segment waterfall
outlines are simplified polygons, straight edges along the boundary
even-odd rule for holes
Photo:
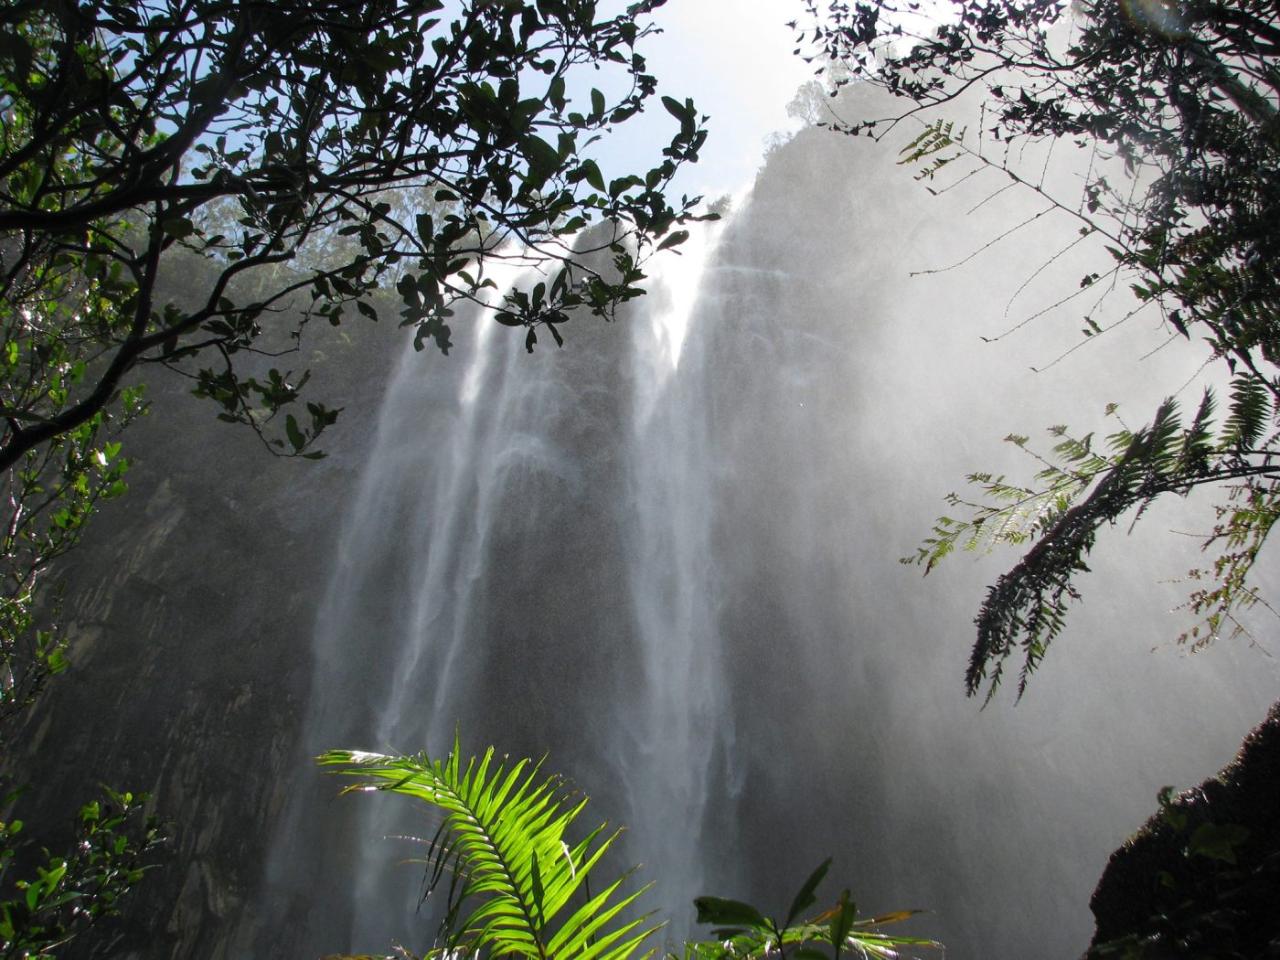
[[[657,890],[653,899],[667,917],[687,912],[689,892],[706,889],[701,834],[711,797],[714,765],[732,752],[732,726],[729,722],[717,604],[721,595],[710,535],[714,508],[710,479],[711,463],[707,421],[695,412],[706,409],[706,369],[695,347],[684,350],[693,314],[707,310],[718,289],[708,269],[721,231],[703,229],[685,246],[681,258],[662,265],[633,336],[634,398],[626,433],[629,498],[627,567],[636,647],[640,661],[637,697],[611,712],[611,754],[623,791],[629,833],[626,848],[635,860],[659,865],[670,890]]]
[[[698,384],[676,376],[684,337],[717,230],[703,230],[651,280],[649,301],[625,329],[570,329],[574,347],[526,352],[494,323],[472,322],[452,359],[405,353],[388,387],[366,469],[345,518],[338,556],[317,617],[312,703],[305,726],[308,755],[342,742],[390,752],[446,751],[457,728],[477,750],[491,741],[514,753],[550,756],[594,795],[596,782],[617,783],[606,795],[629,831],[622,845],[671,874],[674,909],[705,884],[697,834],[710,797],[713,762],[726,756],[725,691],[717,644],[705,430],[687,413]],[[293,886],[294,916],[304,916],[311,949],[422,941],[416,873],[392,866],[396,857],[412,857],[424,827],[404,806],[371,804],[341,813],[306,796],[292,804],[274,849],[270,872],[277,890]],[[336,819],[341,855],[311,850],[315,820]],[[539,266],[519,264],[494,273],[498,294],[531,276]],[[314,877],[346,877],[318,896]],[[587,670],[592,647],[601,652],[602,666]]]
[[[623,858],[643,864],[676,939],[693,930],[689,899],[709,891],[781,908],[807,872],[827,855],[866,910],[931,907],[919,930],[947,941],[950,956],[1076,956],[1089,938],[1088,894],[1109,853],[1149,812],[1160,784],[1194,781],[1221,765],[1275,690],[1274,662],[1226,643],[1191,661],[1168,650],[1179,589],[1156,581],[1190,565],[1154,538],[1104,542],[1080,607],[1020,707],[1003,698],[982,712],[960,692],[973,610],[984,586],[1011,556],[951,565],[924,582],[899,565],[966,470],[1006,464],[993,441],[1013,430],[1033,431],[1078,411],[1080,396],[1145,403],[1182,361],[1158,356],[1133,375],[1144,342],[1033,377],[1026,367],[1058,349],[1051,335],[1022,346],[1032,357],[976,348],[976,333],[1038,264],[1034,245],[958,276],[910,280],[908,272],[947,259],[930,227],[964,220],[961,202],[917,196],[892,165],[858,156],[847,141],[810,130],[777,151],[731,215],[652,268],[648,295],[614,325],[575,319],[563,350],[541,345],[532,355],[495,323],[463,317],[453,357],[405,355],[389,385],[356,494],[344,507],[342,543],[317,613],[305,752],[331,747],[443,754],[458,727],[467,748],[542,756],[591,796],[596,817],[628,824]],[[385,838],[430,835],[431,825],[399,797],[330,799],[334,786],[302,773],[271,848],[268,898],[291,955],[384,950],[393,939],[422,950],[432,930],[415,911],[420,875],[413,842]],[[500,286],[538,266],[506,268]],[[1179,519],[1144,521],[1153,536]],[[1133,397],[1110,394],[1122,382],[1137,384]]]

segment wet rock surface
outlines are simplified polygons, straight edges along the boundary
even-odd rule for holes
[[[188,395],[189,382],[159,373],[148,385],[153,412],[123,433],[131,489],[123,498],[104,504],[81,544],[47,575],[61,590],[60,618],[72,666],[51,685],[2,760],[11,782],[27,788],[17,807],[38,845],[63,849],[79,806],[99,796],[98,785],[151,795],[151,808],[167,822],[168,850],[130,897],[125,912],[58,953],[70,957],[200,957],[217,955],[226,927],[258,894],[267,839],[295,773],[295,749],[312,674],[309,653],[317,594],[325,584],[341,503],[351,496],[363,445],[361,433],[380,400],[394,339],[375,328],[333,332],[298,362],[330,374],[315,398],[350,409],[325,446],[342,454],[316,463],[272,458],[247,428],[214,422],[215,408]],[[358,351],[345,333],[364,339]]]

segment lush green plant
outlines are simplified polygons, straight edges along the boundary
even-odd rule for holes
[[[48,678],[66,667],[65,643],[58,635],[52,597],[42,596],[41,581],[49,564],[75,546],[99,502],[124,493],[126,464],[116,435],[121,427],[144,410],[141,387],[123,389],[74,425],[11,458],[0,479],[6,507],[0,532],[0,744],[6,740],[8,720],[33,700]],[[52,237],[37,234],[21,237],[0,233],[0,414],[4,420],[3,436],[61,417],[94,377],[95,358],[85,333],[102,337],[122,326],[120,296],[125,291],[119,267],[98,274],[96,266],[67,255]],[[31,115],[16,107],[10,92],[12,77],[0,71],[0,86],[8,103],[0,129],[0,159],[34,138]],[[75,152],[48,156],[47,177],[72,180],[90,175],[88,158]],[[52,35],[37,28],[33,42],[49,43]],[[39,168],[30,163],[19,176],[32,177]]]
[[[977,619],[978,635],[966,680],[970,694],[995,692],[1010,657],[1020,658],[1019,694],[1060,629],[1099,529],[1126,515],[1138,518],[1155,499],[1211,485],[1226,491],[1204,545],[1218,556],[1190,576],[1197,585],[1187,604],[1203,621],[1181,638],[1197,645],[1242,628],[1237,612],[1260,601],[1248,575],[1280,512],[1280,322],[1280,243],[1274,225],[1280,218],[1280,17],[1274,4],[1255,0],[1226,4],[1211,0],[1028,0],[953,0],[925,12],[918,3],[874,0],[828,5],[808,0],[816,52],[833,66],[837,86],[859,79],[883,88],[905,104],[895,115],[828,121],[842,132],[880,137],[908,119],[927,123],[903,153],[940,192],[970,176],[996,173],[1000,189],[1019,184],[1045,202],[1044,211],[1072,219],[1079,239],[1102,237],[1112,262],[1085,276],[1065,303],[1128,283],[1138,303],[1119,323],[1146,309],[1158,312],[1173,340],[1199,338],[1230,384],[1226,417],[1215,419],[1216,398],[1208,391],[1188,422],[1168,398],[1143,429],[1119,428],[1101,445],[1056,426],[1053,453],[1035,456],[1041,471],[1029,482],[983,473],[970,476],[977,498],[951,497],[963,515],[943,518],[914,558],[928,570],[955,548],[978,549],[997,544],[1030,545],[1022,560],[990,589]],[[1055,197],[1039,176],[1017,170],[1013,146],[1058,139],[1086,148],[1090,157],[1080,196]],[[950,108],[962,96],[980,101],[978,144],[923,111]],[[1084,318],[1086,339],[1106,332],[1092,317],[1101,296]],[[949,185],[937,179],[942,170],[958,172]],[[1008,438],[1030,452],[1026,436]]]
[[[1280,861],[1265,834],[1271,833],[1268,803],[1255,801],[1225,812],[1222,792],[1212,801],[1201,787],[1177,795],[1171,786],[1159,791],[1159,812],[1129,842],[1103,878],[1094,899],[1105,895],[1107,938],[1103,934],[1103,915],[1099,916],[1098,930],[1086,959],[1142,960],[1170,956],[1212,956],[1232,959],[1264,956],[1278,929],[1273,907],[1280,884]],[[1124,868],[1126,857],[1143,865],[1140,874],[1127,877],[1130,887],[1110,876],[1112,870]],[[1259,835],[1240,823],[1219,820],[1224,812],[1229,816],[1259,812],[1264,823],[1253,823]]]
[[[141,390],[129,389],[122,398],[123,417],[112,417],[102,410],[72,430],[23,455],[19,462],[0,478],[9,512],[0,531],[0,745],[9,739],[9,720],[34,701],[47,680],[67,667],[66,640],[59,632],[57,597],[41,590],[43,578],[50,564],[77,544],[99,503],[119,496],[126,490],[124,477],[129,465],[121,455],[121,442],[114,438],[119,429],[142,410]],[[65,376],[72,381],[84,375],[83,364],[66,369]]]
[[[715,940],[691,942],[685,946],[685,960],[717,960],[736,957],[778,957],[783,960],[788,954],[797,960],[827,960],[846,952],[863,957],[899,958],[903,947],[941,949],[941,944],[929,939],[884,933],[881,928],[910,918],[921,911],[909,910],[861,918],[847,888],[843,890],[835,904],[806,919],[805,914],[818,902],[816,892],[832,864],[828,858],[811,874],[794,897],[782,923],[741,901],[705,896],[695,899],[699,923],[713,924]]]
[[[477,956],[483,948],[495,956],[603,960],[652,954],[645,942],[660,928],[649,915],[635,916],[632,908],[645,890],[623,891],[626,876],[608,881],[598,893],[589,892],[589,876],[619,834],[602,823],[576,842],[567,835],[587,801],[566,796],[559,778],[542,774],[542,764],[523,759],[510,765],[494,761],[494,748],[464,762],[457,738],[444,761],[425,756],[399,757],[340,750],[321,755],[319,763],[361,781],[343,791],[393,792],[415,798],[443,812],[444,818],[425,852],[428,896],[447,874],[451,877],[441,927],[427,957],[451,958]],[[686,943],[685,960],[792,955],[797,960],[826,956],[819,945],[864,956],[893,957],[898,946],[939,946],[932,941],[883,933],[879,927],[910,917],[916,910],[860,919],[846,889],[833,907],[807,920],[801,917],[817,902],[816,891],[831,863],[826,861],[806,880],[781,925],[745,902],[703,896],[696,901],[699,922],[715,925],[715,941]]]
[[[523,760],[510,765],[494,761],[494,748],[464,762],[456,738],[454,748],[442,762],[423,755],[398,757],[333,750],[318,759],[343,775],[362,778],[346,791],[373,790],[405,794],[440,809],[445,815],[424,856],[429,867],[427,893],[433,891],[447,872],[452,878],[437,946],[430,956],[470,956],[485,948],[496,956],[612,958],[628,957],[656,928],[645,917],[618,921],[605,928],[643,892],[621,892],[622,878],[609,883],[596,895],[584,895],[572,902],[617,836],[602,824],[571,846],[565,834],[587,802],[566,797],[559,778],[542,776],[541,764]]]
[[[148,797],[107,790],[104,800],[86,803],[78,813],[75,836],[66,853],[54,854],[45,849],[36,857],[23,836],[24,822],[16,818],[0,823],[0,957],[10,960],[32,957],[52,957],[73,938],[99,920],[119,913],[121,899],[139,882],[162,841],[158,821],[144,810]],[[16,792],[5,799],[4,806],[10,809],[19,796]]]

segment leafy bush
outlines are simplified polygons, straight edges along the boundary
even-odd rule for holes
[[[66,854],[54,854],[45,849],[34,859],[22,839],[24,821],[11,818],[0,825],[0,958],[52,957],[68,941],[102,918],[118,915],[120,901],[141,879],[162,840],[158,821],[144,810],[148,796],[106,790],[104,799],[83,805],[78,814],[74,839]],[[18,797],[16,790],[5,798],[4,807],[10,808]],[[21,876],[10,876],[22,868]]]

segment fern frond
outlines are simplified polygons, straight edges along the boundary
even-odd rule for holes
[[[918,180],[931,179],[940,169],[962,156],[961,151],[945,157],[937,155],[953,147],[959,147],[966,131],[962,130],[953,134],[954,121],[945,121],[940,119],[926,126],[924,130],[899,152],[898,165],[911,165],[927,159],[932,158],[914,178]]]
[[[1218,638],[1224,631],[1233,637],[1249,632],[1239,617],[1240,613],[1260,604],[1275,614],[1275,610],[1263,600],[1249,577],[1263,545],[1280,516],[1280,486],[1275,481],[1252,479],[1231,489],[1227,503],[1216,507],[1219,521],[1204,543],[1205,551],[1217,549],[1218,554],[1208,569],[1189,570],[1188,580],[1206,585],[1194,589],[1183,607],[1199,617],[1197,625],[1179,636],[1178,641],[1198,650]]]
[[[1218,447],[1225,451],[1247,450],[1256,446],[1274,414],[1270,393],[1264,380],[1253,376],[1238,376],[1232,381],[1230,406]]]
[[[1199,407],[1190,427],[1184,432],[1174,469],[1175,473],[1189,479],[1200,476],[1207,471],[1214,449],[1212,420],[1215,406],[1214,396],[1211,389],[1206,389]]]
[[[445,820],[429,848],[428,896],[448,869],[456,883],[447,906],[447,929],[442,931],[443,943],[430,953],[474,956],[484,947],[494,956],[588,960],[622,960],[633,955],[656,928],[646,917],[618,920],[645,890],[623,893],[620,878],[570,912],[566,909],[601,859],[618,835],[602,824],[571,846],[565,837],[587,800],[572,801],[562,791],[559,779],[541,774],[541,764],[522,759],[509,767],[496,761],[493,748],[463,765],[457,737],[452,750],[444,761],[425,756],[399,757],[340,750],[330,751],[317,759],[320,764],[362,781],[344,791],[377,791],[399,793],[425,802],[444,812]]]

